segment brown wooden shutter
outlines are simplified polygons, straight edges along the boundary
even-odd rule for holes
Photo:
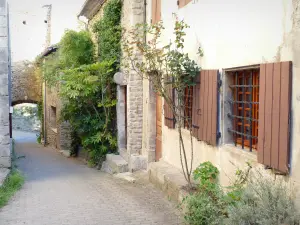
[[[259,115],[258,134],[258,162],[278,170],[285,173],[289,172],[289,146],[290,142],[289,135],[289,122],[291,103],[291,83],[292,75],[291,62],[281,62],[275,63],[262,64],[260,67]]]
[[[178,7],[181,8],[183,7],[192,1],[193,0],[178,0]]]
[[[156,23],[160,21],[161,19],[161,0],[157,0],[156,7]]]
[[[152,24],[154,24],[160,21],[161,19],[161,0],[152,0]]]
[[[216,147],[217,143],[217,121],[218,117],[217,113],[218,109],[218,70],[202,70],[200,76],[200,89],[199,108],[200,106],[199,113],[200,120],[199,127],[199,139],[206,142]]]
[[[156,23],[156,18],[157,4],[157,0],[152,0],[152,7],[151,11],[152,9],[152,14],[151,23],[154,24]]]
[[[165,100],[164,103],[164,122],[167,127],[172,129],[175,128],[175,120],[173,112],[171,107]],[[174,97],[173,88],[171,84],[169,84],[166,88],[166,93],[169,97],[170,98],[174,100]]]
[[[192,132],[193,136],[197,138],[199,141],[200,135],[200,97],[200,72],[195,78],[195,82],[196,84],[193,89],[193,94],[192,113]]]

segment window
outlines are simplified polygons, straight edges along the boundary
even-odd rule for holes
[[[183,7],[192,1],[193,0],[177,0],[178,7],[181,8]]]
[[[244,70],[236,71],[231,73],[231,77],[233,80],[231,87],[233,99],[232,102],[232,115],[228,114],[232,119],[232,125],[233,129],[231,131],[233,135],[233,139],[236,145],[242,146],[242,148],[247,147],[252,151],[252,149],[257,149],[258,137],[259,98],[259,69],[250,69],[248,70]]]
[[[190,87],[186,87],[184,93],[184,127],[189,129],[192,124],[192,116],[193,98],[193,88],[191,85]]]
[[[56,111],[56,107],[51,106],[50,109],[50,115],[49,117],[50,127],[55,129],[57,126],[57,118]]]

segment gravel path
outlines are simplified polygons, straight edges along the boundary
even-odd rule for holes
[[[131,225],[140,224],[144,225],[153,224],[169,225],[181,224],[178,213],[173,204],[166,200],[161,193],[149,184],[135,183],[137,184],[131,184],[125,181],[116,179],[109,175],[87,167],[77,160],[65,158],[54,150],[50,148],[45,148],[35,143],[35,135],[21,132],[15,132],[16,148],[17,155],[24,155],[25,157],[19,161],[19,169],[24,172],[26,179],[24,186],[15,196],[9,204],[0,210],[0,225],[115,225]]]

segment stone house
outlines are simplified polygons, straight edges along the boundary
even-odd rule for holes
[[[59,94],[59,85],[53,86],[48,84],[44,81],[43,88],[43,107],[44,119],[43,130],[44,135],[43,142],[46,144],[48,144],[61,152],[69,157],[71,145],[70,127],[68,123],[60,120],[60,114],[62,107],[62,100]],[[47,57],[56,52],[58,48],[54,46],[48,48],[42,53],[43,63],[46,63]]]
[[[192,95],[186,97],[190,103],[186,109],[192,117],[194,152],[194,168],[204,161],[210,161],[219,168],[221,185],[227,185],[237,168],[243,168],[247,162],[269,174],[274,170],[276,174],[284,175],[289,184],[299,186],[300,176],[297,172],[300,167],[300,116],[300,95],[299,84],[300,61],[299,54],[300,26],[300,0],[276,0],[271,3],[266,0],[243,1],[233,0],[225,3],[219,0],[213,1],[181,0],[177,1],[151,0],[124,0],[122,22],[123,28],[129,28],[138,23],[163,21],[165,28],[160,42],[167,44],[172,36],[175,17],[182,19],[191,27],[187,30],[185,50],[202,68]],[[133,72],[127,76],[121,71],[115,75],[115,80],[118,85],[118,143],[120,156],[108,156],[108,160],[115,160],[127,166],[130,171],[147,169],[151,172],[159,167],[165,168],[174,168],[180,171],[181,167],[179,152],[177,126],[172,114],[167,111],[163,100],[154,93],[148,80],[143,80]],[[101,7],[105,1],[88,0],[80,14],[87,17],[91,24],[98,11],[101,15]],[[189,133],[187,128],[182,135],[189,150]],[[204,52],[203,58],[197,55],[200,45]],[[191,151],[187,155],[191,158]]]

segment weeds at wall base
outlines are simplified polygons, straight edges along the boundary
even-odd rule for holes
[[[24,177],[19,170],[15,169],[12,169],[12,171],[5,181],[2,187],[0,187],[0,208],[1,208],[7,204],[8,202],[14,195],[18,190],[20,190],[24,182]]]

